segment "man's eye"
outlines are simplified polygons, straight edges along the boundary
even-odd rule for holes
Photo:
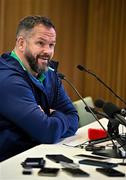
[[[50,48],[56,47],[55,46],[55,44],[49,44]]]
[[[36,44],[43,45],[45,44],[41,41],[40,41]]]

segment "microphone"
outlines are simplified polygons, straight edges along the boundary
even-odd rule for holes
[[[82,101],[83,103],[86,107],[86,110],[87,108],[89,112],[90,110],[90,112],[93,116],[95,119],[100,125],[103,129],[103,130],[107,131],[106,130],[99,120],[98,119],[92,110],[92,108],[90,108],[84,100],[80,93],[78,91],[71,82],[67,79],[65,75],[61,73],[58,73],[58,75],[60,78],[61,79],[66,81],[71,87],[77,95]],[[110,136],[109,133],[108,136]]]
[[[126,116],[126,111],[125,109],[121,109],[114,105],[115,104],[109,103],[105,103],[103,100],[99,99],[97,100],[96,100],[94,104],[95,104],[95,106],[99,108],[103,108],[103,110],[105,113],[106,114],[107,114],[109,118],[108,119],[110,120],[108,124],[108,133],[109,131],[110,135],[114,135],[114,137],[118,136],[119,134],[119,129],[118,131],[119,124],[125,125],[125,121],[126,122],[124,118]],[[117,115],[115,118],[114,114],[117,113]],[[123,115],[124,117],[122,117]]]
[[[105,111],[103,112],[107,111],[108,114],[109,112],[108,116],[111,117],[112,114],[113,113],[111,112],[120,114],[125,117],[126,115],[126,109],[122,108],[124,109],[122,109],[111,103],[110,102],[106,103],[102,100],[100,99],[99,99],[94,102],[95,106],[99,108],[103,108],[105,105]]]
[[[91,111],[92,110],[94,114],[99,115],[102,117],[104,117],[108,119],[110,117],[108,115],[102,112],[97,111],[96,109],[91,107],[89,109],[86,105],[85,110],[90,113],[91,113],[90,110],[91,108]]]
[[[117,114],[120,113],[120,108],[119,108],[115,105],[109,102],[107,103],[105,103],[103,107],[103,111],[110,117],[114,117],[119,122],[123,125],[126,126],[126,117],[121,116],[123,115]],[[126,135],[122,136],[120,136],[116,138],[117,142],[122,146],[118,147],[123,149],[122,151],[123,155],[121,156],[126,157]],[[125,165],[125,163],[122,163],[122,165]]]
[[[102,124],[99,122],[98,118],[97,118],[92,110],[92,108],[90,108],[84,100],[80,93],[78,91],[71,82],[67,79],[65,75],[61,73],[58,73],[58,75],[60,78],[61,79],[66,81],[71,87],[77,95],[82,101],[86,107],[86,110],[87,108],[89,112],[90,110],[90,112],[96,120],[97,121],[98,121],[102,128],[106,131]]]
[[[65,75],[61,73],[58,73],[59,78],[66,81],[78,96],[82,101],[87,108],[89,109],[93,116],[100,125],[105,132],[106,130],[106,132],[112,143],[113,147],[111,154],[109,151],[109,153],[103,150],[103,154],[104,156],[115,157],[122,157],[122,155],[120,151],[114,142],[112,138],[108,132],[101,123],[95,115],[91,108],[90,108],[84,100],[83,98],[78,91],[71,82],[67,79]],[[97,153],[97,151],[93,152],[95,154],[102,155],[102,149],[100,154],[99,151],[100,153],[100,149]]]
[[[94,103],[97,108],[103,108],[103,106],[105,102],[101,99],[97,99],[97,101],[96,99]]]
[[[77,67],[80,71],[84,71],[95,77],[98,81],[104,85],[113,95],[126,105],[126,101],[124,100],[111,89],[113,88],[110,87],[102,80],[94,73],[91,71],[87,69],[83,66],[82,65],[78,65]]]
[[[126,126],[126,120],[124,116],[123,118],[123,115],[125,111],[126,110],[122,109],[119,108],[115,105],[110,102],[106,103],[105,103],[103,107],[103,111],[111,118],[114,118],[118,120],[121,124]]]

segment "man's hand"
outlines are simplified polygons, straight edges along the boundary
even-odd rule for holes
[[[53,109],[49,109],[51,115],[54,111],[57,111]],[[40,105],[38,105],[38,106],[43,113],[44,111]]]
[[[55,111],[57,110],[51,109],[50,110],[50,114],[51,114]]]

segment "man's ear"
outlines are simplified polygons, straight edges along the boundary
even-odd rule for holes
[[[26,46],[26,42],[23,36],[19,36],[17,39],[17,43],[18,49],[22,52],[23,52]]]

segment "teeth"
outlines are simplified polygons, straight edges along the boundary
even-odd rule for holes
[[[47,57],[39,56],[38,58],[43,60],[47,60],[48,62],[49,58],[50,57]]]
[[[48,58],[47,58],[43,58],[41,59],[48,60]]]

